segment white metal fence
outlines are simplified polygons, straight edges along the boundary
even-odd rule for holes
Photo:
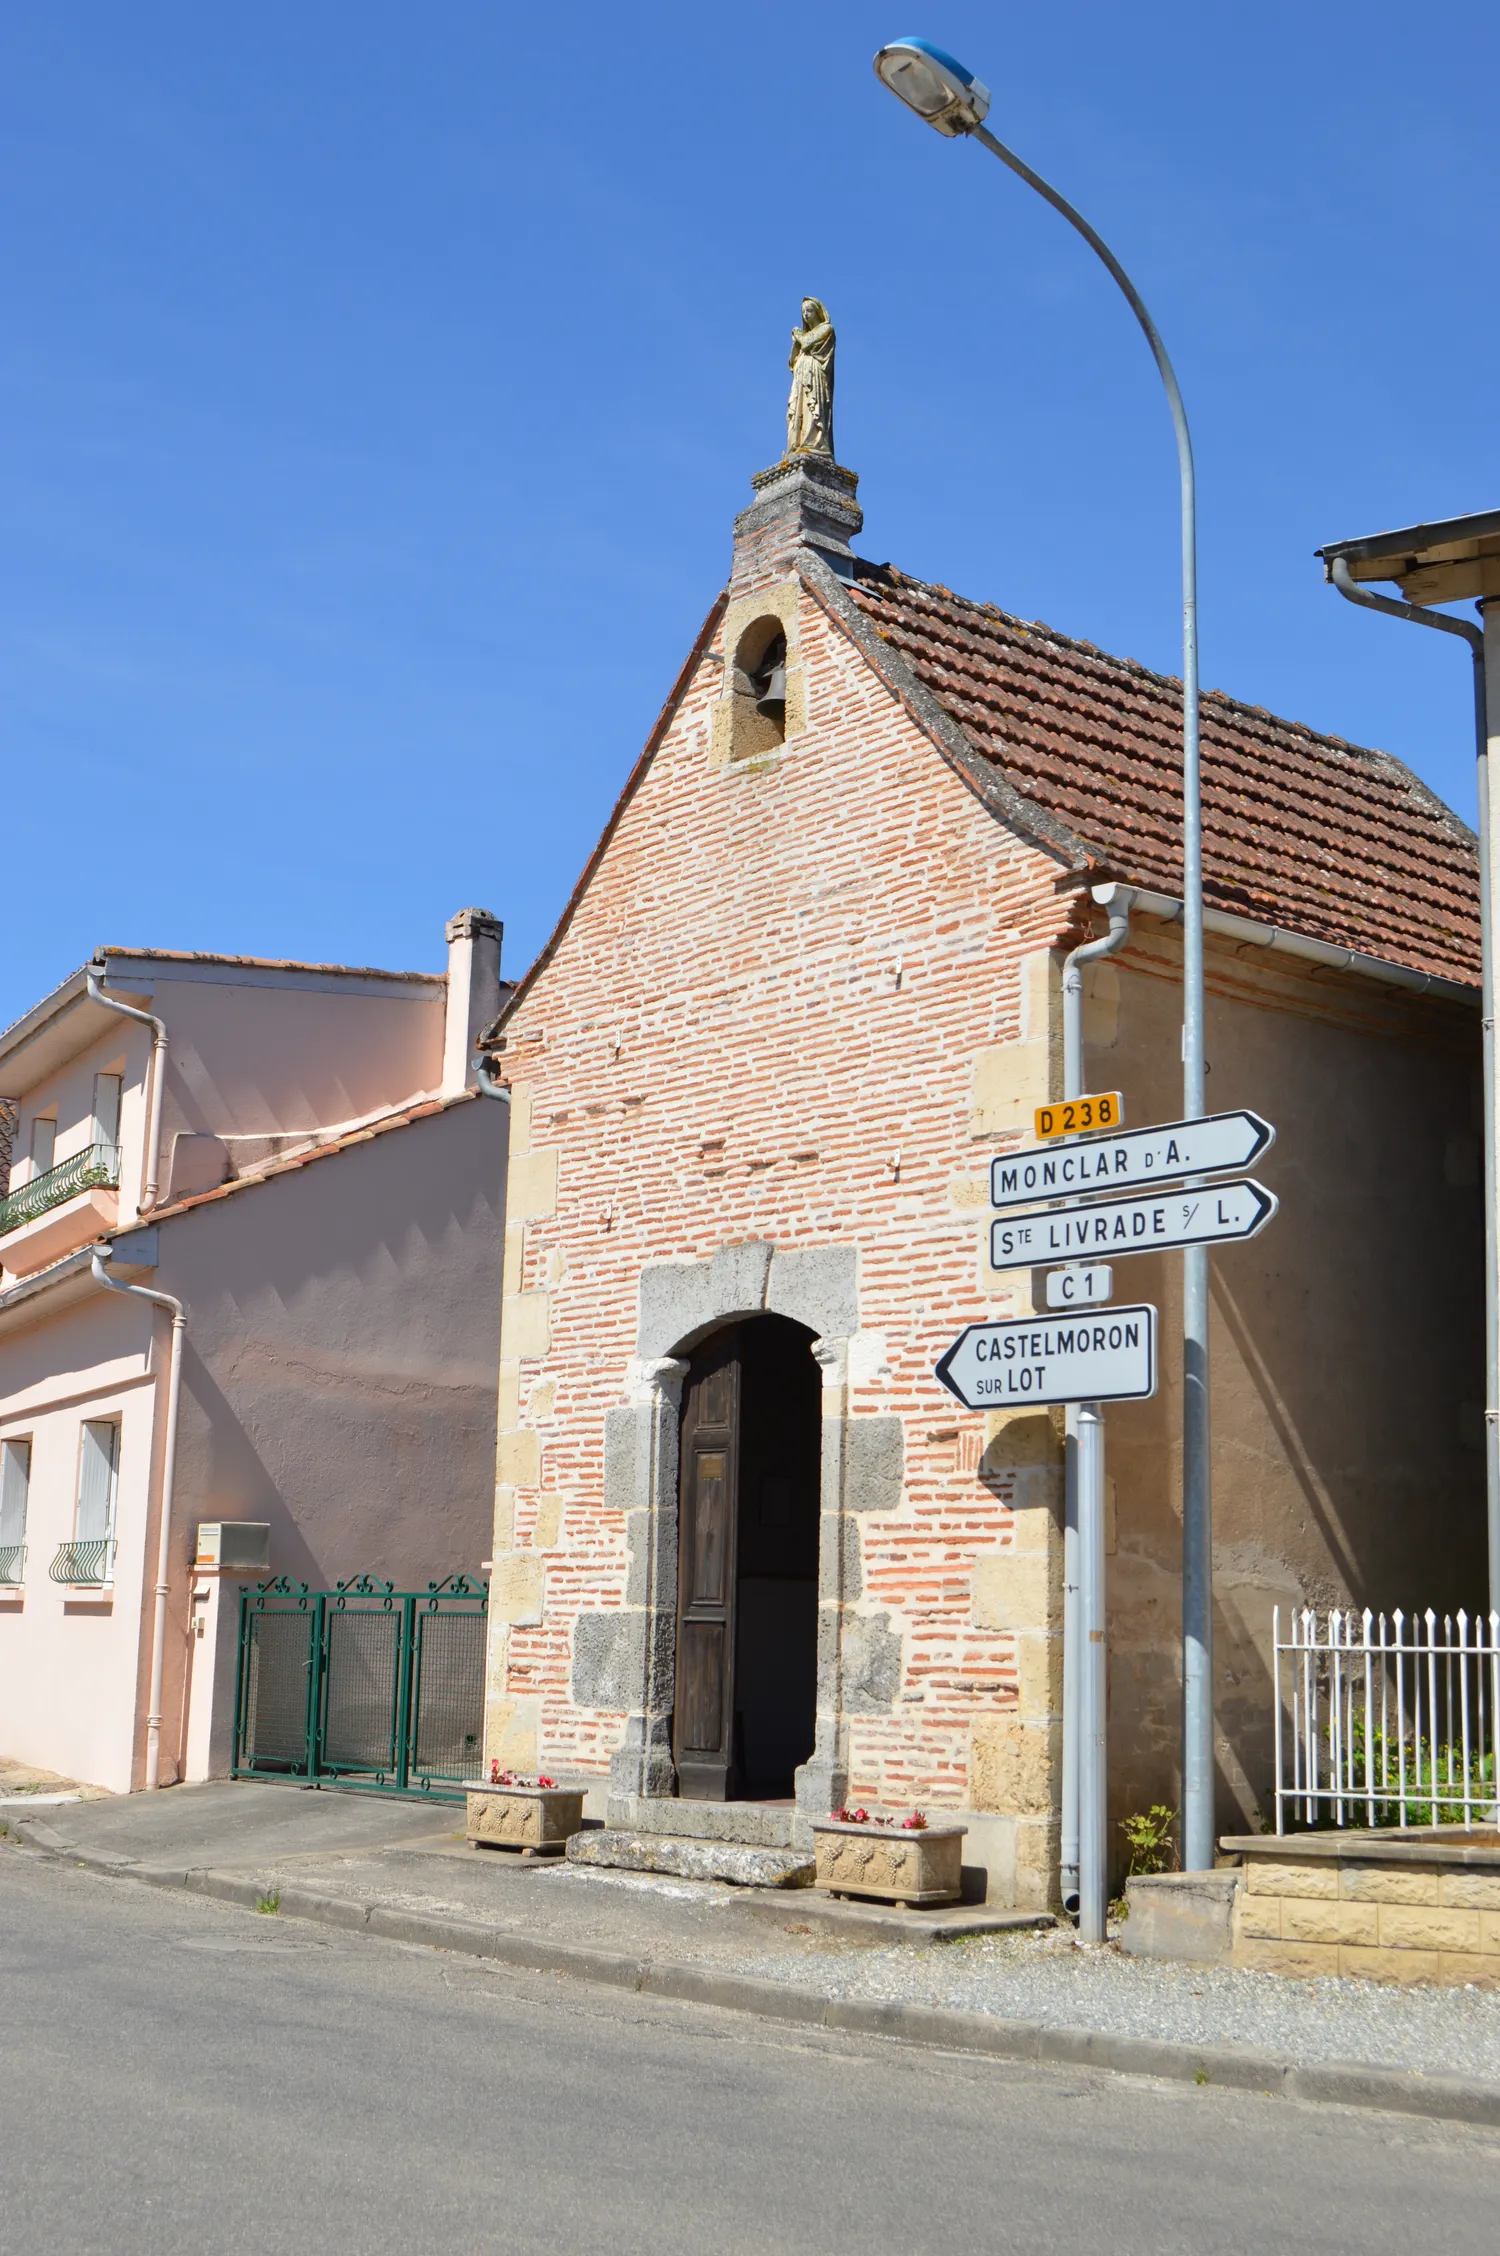
[[[1404,1827],[1496,1823],[1497,1718],[1500,1714],[1500,1615],[1373,1613],[1335,1610],[1322,1617],[1309,1609],[1293,1613],[1284,1639],[1280,1607],[1274,1613],[1276,1830],[1313,1825]]]

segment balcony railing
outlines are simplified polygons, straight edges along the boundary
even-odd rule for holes
[[[114,1188],[119,1182],[119,1147],[95,1142],[0,1199],[0,1236],[34,1220],[52,1208],[93,1187]]]
[[[22,1545],[0,1546],[0,1587],[12,1587],[22,1585],[24,1578],[26,1547]]]
[[[64,1543],[59,1548],[49,1570],[50,1577],[55,1583],[72,1586],[100,1586],[111,1581],[116,1546],[112,1539]]]

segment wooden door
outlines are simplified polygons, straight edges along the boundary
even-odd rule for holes
[[[684,1397],[679,1474],[679,1565],[674,1728],[674,1755],[682,1798],[724,1800],[734,1794],[734,1676],[741,1381],[738,1326],[716,1336],[693,1357]]]

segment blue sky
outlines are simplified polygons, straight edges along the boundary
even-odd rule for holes
[[[917,29],[953,48],[995,88],[994,126],[1080,203],[1134,272],[1170,343],[1195,427],[1202,503],[1204,681],[1401,756],[1467,816],[1473,811],[1468,669],[1449,641],[1357,614],[1323,586],[1311,550],[1323,540],[1500,503],[1494,124],[1500,12],[1468,10],[1458,31],[1388,0],[1205,7],[1200,0],[1057,0],[1046,10],[944,4],[925,19],[852,4],[513,8],[262,0],[254,10],[13,0],[1,79],[0,707],[7,774],[2,1023],[105,941],[436,967],[445,915],[473,901],[503,915],[513,973],[542,943],[726,570],[731,517],[781,445],[787,332],[804,291],[826,298],[839,330],[838,453],[861,474],[865,553],[1176,672],[1176,479],[1167,416],[1144,345],[1107,278],[1061,222],[980,151],[927,133],[876,85],[869,59],[880,39]]]

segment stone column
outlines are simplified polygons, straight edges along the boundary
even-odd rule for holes
[[[624,1511],[627,1548],[626,1606],[616,1632],[614,1663],[629,1704],[625,1733],[610,1762],[610,1799],[671,1796],[677,1790],[671,1743],[674,1698],[677,1585],[679,1420],[682,1387],[689,1365],[671,1357],[631,1360],[623,1402],[605,1413],[605,1498]]]
[[[846,1480],[848,1388],[848,1340],[841,1337],[819,1337],[810,1349],[822,1372],[817,1690],[814,1752],[795,1774],[797,1811],[804,1817],[824,1817],[844,1803],[848,1784],[848,1732],[843,1699],[843,1650],[847,1545],[851,1530],[846,1515]]]

